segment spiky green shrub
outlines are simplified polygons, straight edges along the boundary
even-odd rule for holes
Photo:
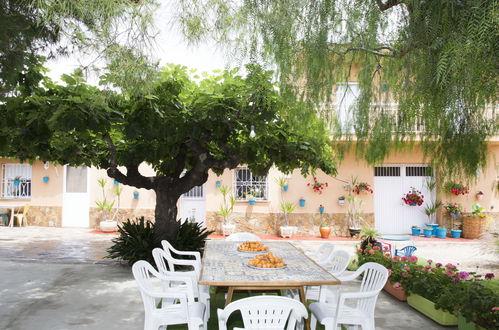
[[[194,222],[186,221],[181,224],[177,233],[176,241],[171,243],[177,250],[190,251],[196,251],[203,252],[205,242],[208,236],[215,231],[209,231],[201,226],[201,224]]]
[[[118,226],[119,236],[113,239],[112,242],[114,243],[111,247],[107,249],[108,254],[105,258],[118,259],[126,262],[130,265],[139,260],[145,260],[154,265],[154,261],[152,255],[152,250],[160,245],[155,243],[153,232],[154,224],[150,221],[145,221],[144,217],[140,217],[133,221],[129,219],[125,222]]]

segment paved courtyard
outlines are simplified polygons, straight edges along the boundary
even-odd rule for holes
[[[22,228],[6,228],[0,227],[0,322],[0,329],[10,330],[53,329],[140,329],[143,325],[143,309],[141,299],[132,277],[130,268],[114,261],[103,259],[106,249],[114,235],[92,234],[88,230],[34,227]],[[418,242],[418,255],[443,262],[459,262],[462,268],[474,267],[475,263],[480,264],[483,270],[493,270],[497,273],[494,256],[478,252],[483,251],[481,242],[454,243],[438,242]],[[403,303],[382,292],[376,308],[376,319],[377,329],[444,329]],[[305,250],[316,249],[323,241],[308,240],[292,242]],[[353,253],[356,242],[348,241],[336,242],[337,247]]]

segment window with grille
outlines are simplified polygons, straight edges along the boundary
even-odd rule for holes
[[[248,200],[250,195],[254,197],[255,200],[268,200],[267,181],[267,176],[259,176],[253,175],[249,169],[241,167],[235,170],[235,185],[234,189],[235,193],[235,198],[238,200]]]
[[[406,166],[406,176],[432,176],[431,169],[431,167],[425,166]]]
[[[379,177],[380,176],[386,177],[389,176],[400,176],[400,167],[398,166],[386,166],[381,167],[375,167],[374,170],[375,174],[374,175]]]
[[[203,185],[199,186],[197,186],[192,188],[191,190],[184,194],[183,193],[183,198],[197,198],[201,199],[205,197],[204,196]]]
[[[27,164],[2,164],[2,182],[1,197],[7,199],[27,199],[31,198],[32,169],[31,165]]]

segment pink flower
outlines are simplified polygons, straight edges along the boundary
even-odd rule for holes
[[[415,256],[411,256],[409,259],[410,262],[412,263],[416,263],[418,260],[419,259]]]
[[[450,263],[449,263],[444,266],[447,268],[451,269],[455,269],[458,268],[454,265]]]
[[[388,246],[383,246],[383,250],[387,251],[389,248]]]
[[[432,264],[433,260],[429,259],[427,261],[428,264]]]
[[[397,282],[393,284],[393,288],[395,288],[396,289],[401,287],[400,283],[398,282]]]
[[[402,261],[407,261],[409,258],[405,256],[403,256],[402,259]]]
[[[379,246],[374,246],[373,249],[376,250],[380,250]]]
[[[499,311],[499,307],[494,307],[493,306],[492,311]]]
[[[405,270],[408,271],[410,270],[410,267],[406,266],[402,268]]]
[[[451,270],[445,270],[444,273],[450,277],[454,276],[455,272]]]
[[[424,269],[425,267],[425,269],[429,269],[432,267],[429,265],[425,265]]]
[[[374,250],[369,250],[369,252],[368,250],[369,254],[373,255],[375,252]]]
[[[390,269],[388,269],[388,276],[391,276],[392,272],[392,270]]]
[[[435,267],[436,266],[438,268],[439,268],[443,265],[440,263],[436,263]]]
[[[359,248],[357,251],[362,253],[363,251],[363,250]]]
[[[493,273],[488,273],[484,276],[486,277],[484,278],[489,280],[494,278],[495,277]]]
[[[408,272],[404,272],[401,274],[403,277],[407,277],[408,276]]]

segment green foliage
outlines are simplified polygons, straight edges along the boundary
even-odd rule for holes
[[[462,315],[468,322],[472,322],[486,329],[499,329],[499,319],[498,312],[492,309],[499,306],[499,289],[497,280],[486,280],[484,281],[465,281],[449,286],[445,287],[439,297],[437,306],[449,310],[454,310],[454,312]],[[495,286],[495,289],[491,288]]]
[[[218,214],[224,217],[224,223],[227,223],[229,217],[233,210],[234,205],[236,201],[235,197],[232,195],[228,195],[230,191],[229,187],[225,185],[223,185],[218,188],[223,197],[223,201],[219,208]]]
[[[280,178],[276,178],[275,181],[281,188],[287,185],[288,183],[288,179],[285,177],[278,177]]]
[[[288,214],[292,213],[295,209],[296,208],[296,204],[289,202],[284,202],[282,203],[281,204],[281,211],[282,209],[283,213]]]
[[[361,229],[360,234],[361,243],[360,248],[365,250],[368,245],[371,245],[376,246],[380,248],[381,248],[381,244],[375,239],[379,236],[379,232],[374,228],[368,225],[366,225]]]
[[[195,222],[185,221],[180,225],[175,241],[170,243],[178,250],[185,251],[196,251],[203,252],[206,240],[209,235],[215,231],[209,231],[201,226],[201,224]]]
[[[125,261],[130,265],[139,260],[145,260],[153,264],[152,250],[157,247],[160,247],[154,240],[153,230],[154,226],[150,221],[145,221],[144,217],[140,217],[133,221],[129,219],[125,222],[118,226],[119,236],[111,240],[114,244],[107,249],[108,255],[105,257],[113,259],[117,259]]]
[[[478,217],[483,218],[487,216],[483,213],[485,210],[485,208],[481,206],[481,205],[475,202],[476,203],[473,203],[471,208],[472,210],[471,216],[476,217]]]
[[[356,149],[371,164],[381,163],[394,148],[412,147],[419,140],[426,157],[433,163],[439,177],[458,176],[474,177],[478,168],[486,166],[487,139],[498,132],[497,115],[486,114],[486,104],[496,104],[498,91],[497,56],[499,52],[497,1],[482,0],[470,1],[366,1],[362,0],[258,1],[226,2],[217,0],[178,1],[183,32],[194,41],[209,37],[225,42],[240,56],[269,62],[276,65],[282,90],[289,90],[309,101],[324,102],[330,99],[336,83],[357,80],[361,89],[359,101],[353,110],[353,121],[346,125],[354,130],[356,138],[352,137],[334,114],[321,106],[320,111],[331,124],[340,149],[345,150],[345,140],[356,143]],[[383,105],[371,106],[371,104],[389,104],[394,100],[399,103],[398,112],[392,112]],[[425,127],[421,134],[414,132],[417,127]]]
[[[154,0],[133,1],[129,0],[105,1],[42,0],[32,1],[5,0],[0,3],[0,79],[0,98],[12,91],[18,83],[26,82],[25,71],[40,64],[39,52],[46,53],[50,57],[75,53],[79,51],[83,52],[89,60],[87,64],[88,68],[97,69],[91,65],[97,61],[106,63],[108,80],[122,87],[140,88],[147,85],[153,65],[144,55],[151,52],[147,49],[153,37],[152,15],[157,6]]]

